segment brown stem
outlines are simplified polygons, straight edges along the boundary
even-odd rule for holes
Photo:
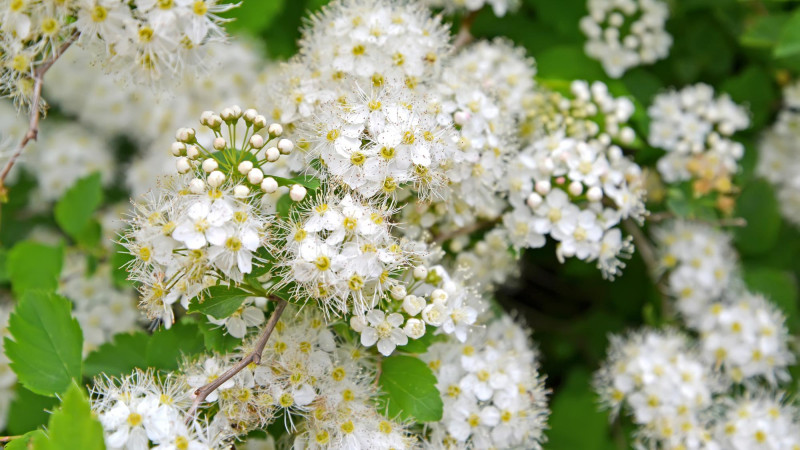
[[[17,435],[15,436],[0,436],[0,443],[4,443],[7,442],[17,439],[24,437],[21,435]]]
[[[76,31],[58,48],[52,57],[46,60],[38,67],[34,70],[34,89],[31,104],[29,127],[18,147],[0,173],[0,195],[5,191],[4,182],[10,171],[28,143],[32,140],[37,140],[40,115],[40,111],[39,104],[41,100],[41,95],[44,75],[55,62],[79,36],[79,32]]]
[[[457,51],[473,41],[474,37],[471,33],[471,28],[477,16],[479,11],[472,11],[463,18],[460,25],[458,34],[455,37],[453,46],[455,51]]]
[[[260,364],[262,353],[271,334],[288,303],[282,299],[273,299],[277,301],[276,307],[256,342],[253,350],[239,361],[236,365],[232,367],[213,381],[199,388],[194,392],[195,396],[192,405],[187,414],[187,422],[192,420],[198,408],[205,398],[251,363]]]

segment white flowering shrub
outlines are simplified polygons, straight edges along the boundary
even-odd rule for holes
[[[548,449],[592,448],[797,450],[800,441],[797,399],[798,266],[796,151],[798,146],[797,7],[790,2],[667,2],[659,0],[516,0],[242,0],[0,0],[0,444],[10,449]]]

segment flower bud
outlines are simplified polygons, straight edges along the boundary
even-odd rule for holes
[[[176,133],[176,140],[183,142],[193,142],[195,135],[195,130],[191,128],[180,128]]]
[[[219,130],[221,126],[222,122],[222,120],[220,116],[213,114],[206,120],[206,124],[210,129],[215,130]]]
[[[183,157],[181,157],[176,160],[176,168],[179,173],[184,174],[190,171],[191,169],[191,164],[188,159],[189,158]]]
[[[189,191],[194,194],[201,194],[205,192],[205,183],[201,178],[195,178],[189,182]]]
[[[253,168],[253,163],[247,160],[242,162],[238,165],[237,170],[243,175],[247,175]]]
[[[533,192],[527,197],[526,201],[527,205],[532,209],[536,208],[542,204],[543,200],[542,196],[535,192]]]
[[[551,189],[551,184],[548,180],[545,180],[541,181],[537,181],[535,184],[535,190],[541,195],[545,195],[549,193]]]
[[[432,291],[430,295],[431,299],[434,303],[444,303],[448,299],[448,295],[447,292],[442,289],[436,289]]]
[[[171,146],[171,151],[173,155],[177,157],[185,154],[187,147],[184,143],[180,142],[174,142]]]
[[[281,154],[288,155],[292,150],[294,146],[294,145],[291,140],[286,139],[282,139],[278,142],[277,146]]]
[[[413,295],[407,295],[403,300],[402,308],[408,315],[412,317],[417,315],[428,305],[423,298]]]
[[[470,113],[466,111],[459,111],[454,114],[454,123],[457,125],[463,125],[469,121],[470,119]]]
[[[419,266],[414,267],[413,272],[413,277],[418,280],[422,280],[426,278],[428,273],[428,269],[424,266],[421,265]]]
[[[254,120],[258,113],[255,109],[250,108],[250,109],[245,110],[243,114],[243,117],[246,123],[251,124]]]
[[[278,160],[280,156],[280,151],[275,147],[271,147],[266,150],[266,155],[267,159],[269,162],[273,162]]]
[[[295,184],[290,188],[289,195],[291,200],[297,202],[302,201],[305,197],[307,193],[306,188],[299,184]]]
[[[578,196],[582,194],[583,192],[583,186],[581,182],[577,181],[572,181],[568,186],[568,191],[570,195],[574,196]]]
[[[254,168],[248,172],[247,175],[248,180],[251,184],[258,185],[261,183],[264,178],[263,173],[259,168]]]
[[[194,145],[188,145],[186,148],[186,156],[193,160],[197,158],[200,155],[198,147]]]
[[[213,143],[213,147],[217,150],[222,150],[226,148],[227,144],[224,138],[220,137],[218,137],[214,139]]]
[[[276,136],[274,137],[280,136],[283,132],[283,128],[280,124],[276,123],[274,123],[269,125],[268,132],[270,136]]]
[[[425,323],[418,319],[412,318],[407,320],[403,330],[407,337],[414,339],[418,339],[425,335],[426,329]]]
[[[255,134],[250,138],[249,142],[252,147],[256,149],[260,149],[264,146],[265,142],[263,137],[261,135]]]
[[[261,183],[261,188],[265,193],[270,194],[276,192],[279,186],[275,179],[271,177],[266,177]]]
[[[239,198],[240,199],[245,198],[249,195],[250,191],[250,190],[247,186],[243,185],[238,185],[234,187],[233,193],[235,198]]]
[[[222,120],[228,123],[232,122],[235,118],[234,115],[234,111],[230,108],[224,108],[220,113],[220,118],[221,116]]]
[[[214,115],[213,111],[206,110],[201,113],[200,120],[200,124],[208,126],[208,120]]]
[[[267,126],[267,122],[266,118],[262,115],[257,115],[254,119],[253,124],[255,132]]]
[[[220,186],[224,183],[225,179],[225,175],[221,171],[215,170],[208,175],[207,182],[211,187],[216,188]]]
[[[203,170],[207,173],[210,173],[218,169],[218,165],[217,161],[212,158],[208,158],[202,162],[202,166]]]
[[[393,286],[392,286],[390,290],[390,295],[392,299],[396,300],[400,300],[404,299],[405,296],[406,298],[407,292],[405,286],[398,284]]]
[[[236,105],[234,105],[230,107],[230,108],[233,114],[233,119],[238,119],[242,117],[243,112],[240,106]]]
[[[587,192],[587,199],[592,202],[598,202],[602,199],[603,195],[601,188],[600,188],[596,186],[590,188]]]

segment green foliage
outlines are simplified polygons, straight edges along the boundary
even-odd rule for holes
[[[418,354],[425,353],[430,346],[436,342],[446,339],[444,335],[434,335],[435,328],[431,327],[427,327],[426,334],[418,339],[410,339],[406,345],[400,346],[396,349],[405,353]]]
[[[5,339],[5,352],[11,362],[10,366],[25,387],[38,394],[52,396],[64,392],[73,380],[80,380],[82,369],[82,332],[79,324],[71,315],[71,305],[68,300],[55,294],[38,291],[27,291],[20,299],[9,319],[8,331],[11,337]]]
[[[47,437],[43,440],[40,435],[36,438],[34,447],[38,450],[58,450],[70,448],[86,450],[98,450],[105,449],[102,425],[91,412],[87,396],[76,384],[72,384],[64,396],[60,409],[54,412],[50,418],[47,431]]]
[[[191,356],[205,351],[204,338],[196,324],[186,321],[181,321],[172,325],[171,329],[162,329],[153,334],[147,343],[146,354],[147,366],[163,370],[175,370],[184,356]]]
[[[746,267],[744,273],[744,280],[748,288],[753,291],[764,294],[767,298],[777,305],[787,318],[787,323],[791,332],[796,333],[800,330],[800,314],[798,311],[798,287],[795,279],[790,272],[770,268],[760,267]]]
[[[742,254],[751,255],[763,253],[768,251],[775,246],[779,235],[781,219],[777,201],[774,195],[772,186],[766,180],[757,180],[745,187],[738,201],[735,216],[744,218],[748,226],[736,228],[735,235],[736,246]]]
[[[239,2],[240,6],[222,15],[226,18],[234,19],[233,21],[227,24],[226,28],[232,33],[244,32],[256,35],[269,28],[282,10],[284,6],[284,0],[264,0],[260,1],[247,1]]]
[[[383,359],[381,366],[381,374],[379,380],[379,385],[384,395],[388,416],[393,417],[399,416],[402,420],[412,418],[419,422],[429,422],[441,420],[443,410],[443,404],[436,386],[436,378],[429,367],[423,361],[410,356],[396,355]]]
[[[774,52],[775,57],[785,57],[800,54],[800,10],[798,10],[783,24]]]
[[[30,450],[36,448],[35,444],[44,442],[46,439],[45,433],[41,430],[37,429],[26,433],[18,438],[11,441],[6,445],[4,447],[5,450]]]
[[[100,234],[99,224],[91,220],[93,213],[102,202],[103,195],[100,172],[96,172],[79,180],[69,189],[65,193],[57,203],[54,210],[56,222],[74,240],[87,246],[96,245]]]
[[[217,319],[222,319],[227,317],[237,311],[247,297],[252,296],[252,294],[238,288],[227,286],[211,286],[203,297],[199,297],[190,303],[188,312],[193,313],[199,313],[209,315]]]
[[[113,341],[104,344],[88,355],[84,363],[84,376],[93,377],[104,373],[110,376],[117,376],[130,373],[134,368],[147,368],[147,345],[151,337],[143,332],[134,332],[114,335]]]
[[[598,411],[597,398],[591,387],[589,374],[584,370],[577,370],[572,372],[564,383],[559,393],[550,401],[551,415],[548,421],[550,428],[547,433],[548,439],[547,448],[551,450],[568,450],[572,449],[593,450],[601,450],[615,448],[610,438],[607,425],[608,421],[607,413]]]
[[[7,429],[8,434],[19,435],[46,424],[52,410],[58,403],[57,399],[53,397],[38,395],[19,385],[17,385],[14,399],[9,407]]]
[[[63,247],[54,247],[32,241],[24,241],[16,244],[8,253],[6,264],[8,275],[11,281],[14,292],[19,294],[28,289],[55,290],[58,285],[58,279],[61,272],[63,260]]]

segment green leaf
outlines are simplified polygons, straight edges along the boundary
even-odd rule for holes
[[[110,376],[117,376],[130,373],[134,368],[147,368],[147,346],[150,336],[142,332],[124,333],[115,335],[112,342],[107,342],[88,355],[84,364],[84,376],[92,377],[104,373]]]
[[[0,283],[9,282],[10,280],[7,267],[8,251],[4,248],[0,248]]]
[[[7,428],[8,433],[14,435],[22,434],[30,430],[35,429],[45,424],[50,416],[49,412],[58,402],[56,398],[45,396],[40,396],[17,384],[15,395],[9,409]]]
[[[226,333],[223,327],[214,325],[207,321],[202,321],[197,323],[204,340],[204,345],[207,350],[210,351],[222,353],[229,353],[241,344],[241,339],[238,339]]]
[[[176,370],[183,356],[191,356],[205,351],[204,339],[196,324],[182,321],[174,324],[170,329],[162,329],[152,335],[147,345],[147,366],[162,370]]]
[[[443,409],[443,403],[436,385],[437,380],[431,370],[423,361],[411,356],[396,355],[383,359],[381,366],[381,372],[379,384],[384,393],[389,417],[400,416],[402,420],[412,418],[419,422],[431,422],[441,420]]]
[[[268,28],[279,13],[283,10],[284,0],[264,0],[260,1],[247,1],[239,2],[239,6],[224,14],[223,17],[235,19],[227,24],[226,27],[230,32],[246,32],[252,35],[258,35],[262,31]]]
[[[112,278],[116,287],[130,287],[131,283],[128,279],[128,273],[125,267],[128,262],[133,260],[134,256],[129,253],[125,247],[120,244],[115,244],[113,248],[113,252],[111,256],[110,262],[112,269]]]
[[[592,450],[599,450],[614,446],[609,445],[610,438],[608,434],[608,420],[605,413],[598,411],[596,399],[591,387],[588,373],[583,369],[578,369],[570,372],[568,377],[551,403],[551,415],[548,421],[549,427],[547,448],[553,450],[569,450],[573,449]],[[576,433],[576,424],[580,424],[580,430]]]
[[[746,267],[744,273],[744,280],[748,288],[752,291],[757,292],[762,294],[781,309],[787,319],[787,324],[792,332],[798,331],[800,323],[800,312],[798,312],[798,287],[794,278],[790,272],[770,268],[760,267]]]
[[[444,335],[434,335],[434,327],[428,327],[425,335],[416,340],[409,339],[408,343],[405,345],[397,347],[397,350],[407,353],[418,354],[425,353],[430,346],[436,342],[444,340]]]
[[[12,284],[13,291],[18,294],[29,288],[47,290],[55,290],[58,286],[58,280],[61,272],[63,260],[63,247],[54,247],[32,241],[23,241],[18,243],[8,252],[7,265],[8,274]]]
[[[37,450],[58,450],[71,448],[85,450],[98,450],[105,449],[103,430],[102,426],[96,417],[92,414],[87,396],[76,384],[72,384],[63,398],[61,408],[53,413],[49,422],[47,436],[41,446],[36,445]]]
[[[57,203],[54,210],[56,222],[67,234],[77,241],[87,242],[79,238],[86,238],[94,234],[90,231],[86,231],[87,227],[91,227],[90,220],[97,207],[101,204],[103,195],[100,172],[96,172],[79,180],[70,188],[66,192]]]
[[[71,305],[68,300],[55,294],[38,291],[27,291],[20,299],[9,319],[8,330],[11,338],[5,338],[5,351],[11,362],[10,366],[24,386],[37,394],[52,396],[64,392],[69,386],[72,380],[80,380],[82,369],[82,345],[83,339],[80,325],[71,315]]]
[[[774,50],[774,56],[780,58],[794,55],[800,53],[800,9],[797,9],[792,15],[782,26],[778,42]]]
[[[314,190],[320,187],[321,182],[318,178],[311,176],[304,175],[291,178],[286,178],[275,176],[270,176],[277,181],[279,186],[285,186],[289,187],[296,184],[300,184],[310,190]]]
[[[748,26],[746,30],[740,38],[740,42],[743,46],[752,47],[758,47],[762,48],[775,46],[779,41],[783,28],[790,17],[788,14],[772,14],[755,17],[754,21]]]
[[[735,243],[742,254],[753,255],[768,252],[777,242],[781,221],[778,205],[771,186],[766,180],[759,179],[746,186],[738,200],[735,215],[744,218],[747,222],[747,226],[736,228],[735,233]]]
[[[188,313],[199,313],[209,315],[217,319],[227,318],[236,311],[242,304],[246,298],[253,295],[241,289],[233,287],[220,285],[208,288],[207,292],[203,297],[198,297],[190,303]]]
[[[581,45],[562,46],[552,47],[536,56],[538,72],[538,77],[564,79],[605,80],[607,77],[599,62],[587,57]]]
[[[294,202],[291,199],[288,192],[280,197],[276,204],[276,212],[278,216],[284,218],[288,218],[290,209]]]
[[[4,448],[4,450],[28,450],[36,448],[36,444],[46,441],[46,434],[41,430],[34,430],[24,434],[20,437],[9,442]]]
[[[752,128],[756,129],[766,124],[769,118],[772,103],[776,100],[777,95],[774,88],[772,79],[768,73],[762,68],[755,65],[751,65],[734,77],[727,80],[722,84],[722,90],[728,92],[736,103],[744,105],[749,108],[753,118]]]

